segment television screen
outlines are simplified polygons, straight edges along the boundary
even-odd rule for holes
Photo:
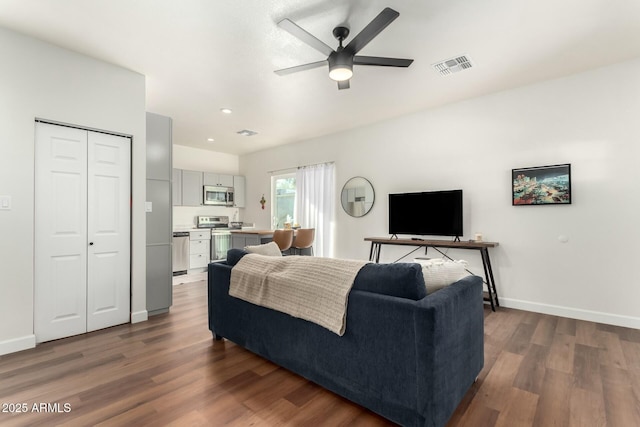
[[[463,235],[462,194],[462,190],[451,190],[449,191],[441,191],[395,194],[389,194],[389,234],[445,236],[452,236],[459,237]]]

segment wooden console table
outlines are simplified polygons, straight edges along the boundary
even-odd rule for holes
[[[438,240],[392,239],[388,238],[367,237],[363,240],[371,242],[371,246],[369,260],[378,263],[380,258],[381,249],[383,245],[410,246],[419,248],[422,247],[435,249],[444,256],[450,259],[440,248],[466,249],[476,250],[480,251],[483,265],[488,292],[488,295],[484,299],[489,302],[493,311],[499,306],[499,302],[489,255],[488,249],[498,246],[497,242],[454,241]]]

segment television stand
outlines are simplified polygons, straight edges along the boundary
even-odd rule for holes
[[[427,248],[431,247],[446,256],[439,248],[465,249],[478,250],[481,255],[485,277],[484,283],[487,284],[488,296],[483,299],[489,302],[493,311],[499,306],[499,302],[488,249],[500,245],[496,242],[482,242],[468,241],[462,242],[458,237],[458,241],[436,240],[422,240],[400,239],[397,238],[393,240],[386,238],[368,237],[363,240],[371,242],[371,247],[369,256],[369,260],[373,262],[379,263],[381,249],[383,245],[411,246],[416,247],[411,253],[423,247]]]

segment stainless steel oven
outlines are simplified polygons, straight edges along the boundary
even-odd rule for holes
[[[226,230],[220,230],[212,229],[211,244],[211,261],[222,260],[226,259],[227,252],[231,247],[231,235],[230,231]]]
[[[210,257],[211,261],[222,260],[226,259],[227,252],[231,247],[231,233],[229,229],[229,216],[197,216],[197,228],[207,228],[211,229],[211,234]]]
[[[208,186],[204,185],[203,188],[203,205],[230,206],[234,206],[234,193],[233,188],[228,187],[216,186]]]

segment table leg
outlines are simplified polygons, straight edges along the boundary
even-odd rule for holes
[[[374,263],[379,263],[381,244],[380,244],[373,242],[371,244],[369,257],[369,261],[376,262]]]
[[[498,308],[500,306],[497,291],[495,284],[495,281],[489,256],[489,254],[488,249],[485,249],[486,253],[486,261],[489,274],[490,282],[491,285],[493,290],[493,293],[495,297],[495,303]]]
[[[492,280],[491,280],[488,267],[489,267],[488,260],[488,250],[485,248],[480,249],[483,265],[486,281],[487,279],[487,286],[489,297],[491,307],[492,311],[495,311],[495,307],[493,295]]]
[[[491,304],[491,310],[496,312],[496,306],[499,306],[498,301],[498,294],[496,290],[496,285],[493,276],[493,271],[491,268],[491,261],[489,258],[489,251],[487,248],[483,248],[479,250],[482,255],[482,265],[484,268],[484,275],[487,280],[487,289],[489,292],[489,300]]]

